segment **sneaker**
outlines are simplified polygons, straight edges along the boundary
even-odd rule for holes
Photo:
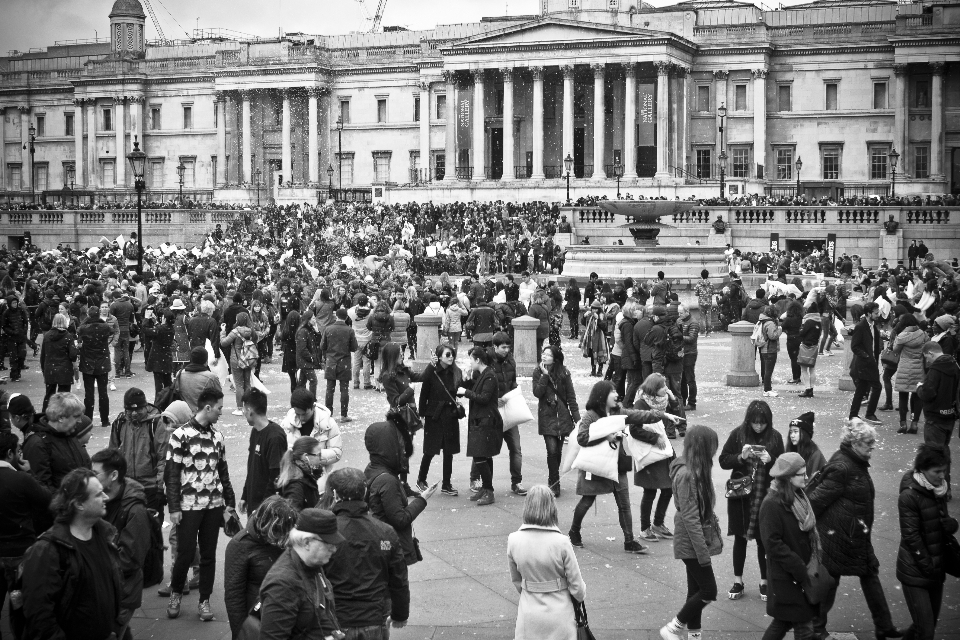
[[[477,506],[483,506],[490,505],[495,503],[495,498],[493,490],[486,490],[482,492],[482,496],[476,501]]]
[[[527,496],[527,490],[523,486],[523,485],[519,483],[511,484],[511,491],[515,494],[521,496]]]
[[[111,382],[109,386],[109,390],[112,391],[116,391],[117,389],[116,385],[115,384]]]
[[[157,591],[157,595],[160,597],[166,597],[168,598],[172,595],[171,586],[169,582],[165,585],[160,587]],[[182,595],[189,595],[190,591],[190,584],[185,584]]]
[[[874,426],[882,426],[883,423],[874,415],[867,415],[862,419],[866,422]]]
[[[354,391],[355,390],[359,390],[360,388],[360,387],[359,383],[355,383],[353,386]]]
[[[825,356],[831,357],[835,355],[831,350],[827,350],[823,352]]]
[[[768,598],[767,593],[767,584],[761,584],[760,583],[759,588],[760,597],[762,601],[766,602]]]
[[[214,620],[214,616],[211,608],[209,600],[199,601],[198,609],[198,613],[201,621],[210,621]]]
[[[424,481],[422,480],[418,480],[416,484],[416,487],[421,493],[425,491],[429,488],[428,484]]]
[[[180,613],[182,596],[181,594],[171,593],[167,608],[167,614],[168,618],[174,619],[179,617]]]
[[[771,391],[766,391],[762,394],[766,397],[777,397],[779,396],[778,392],[777,392],[773,390],[769,390]]]
[[[745,591],[745,587],[744,583],[734,583],[730,589],[728,593],[728,598],[731,600],[737,600],[743,597]]]
[[[636,540],[631,540],[624,543],[624,551],[628,553],[641,554],[645,554],[648,552],[649,548],[643,545]]]
[[[242,410],[238,408],[239,409],[235,409],[232,413],[232,415],[237,416],[242,416],[244,415]]]
[[[680,635],[669,625],[660,628],[660,636],[662,640],[681,640]]]
[[[340,423],[349,423],[354,421],[353,417],[347,416],[341,416],[340,421]]]
[[[100,428],[110,429],[110,425],[108,423],[104,422],[105,423],[101,423]]]
[[[664,538],[673,538],[674,534],[664,525],[653,525],[652,528],[653,532],[659,537]]]
[[[485,491],[482,487],[474,492],[471,487],[472,494],[468,500],[475,502],[479,500],[484,495]]]
[[[451,485],[447,485],[441,487],[440,491],[442,494],[455,497],[459,495],[458,490]]]
[[[362,389],[365,390],[371,390],[375,388],[373,387],[375,386],[367,384],[369,385],[364,385]]]
[[[579,532],[575,532],[571,530],[568,533],[572,546],[579,548],[584,548],[581,535]]]
[[[478,479],[470,481],[470,490],[472,494],[478,493],[482,488],[482,481]]]
[[[658,542],[659,538],[653,530],[651,526],[646,529],[642,530],[640,534],[640,538],[646,541],[651,542]]]

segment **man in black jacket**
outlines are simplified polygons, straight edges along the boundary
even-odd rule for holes
[[[107,428],[110,424],[109,413],[109,400],[107,388],[110,367],[109,344],[114,332],[102,319],[96,306],[90,306],[88,312],[88,319],[78,328],[78,337],[81,343],[79,370],[83,376],[84,394],[84,412],[87,417],[93,419],[94,395],[94,384],[96,384],[101,422],[101,427]]]
[[[956,422],[960,415],[960,369],[954,357],[943,353],[942,347],[938,342],[930,341],[923,345],[922,352],[925,372],[924,381],[917,386],[917,395],[923,403],[924,417],[924,441],[943,445],[948,458],[947,482],[949,487],[950,473],[950,452],[949,445]]]
[[[851,347],[852,355],[849,372],[856,386],[848,418],[858,417],[863,400],[870,393],[864,421],[876,426],[882,424],[875,415],[881,390],[881,386],[878,364],[881,347],[880,331],[876,326],[876,321],[879,316],[879,306],[873,302],[867,302],[863,308],[863,316],[851,335]]]
[[[342,468],[333,472],[327,482],[335,501],[332,511],[336,514],[338,531],[346,540],[346,544],[341,544],[325,568],[326,574],[331,583],[336,605],[337,620],[348,637],[389,637],[388,623],[398,629],[404,627],[409,615],[410,594],[407,567],[398,535],[393,528],[370,515],[365,499],[366,483],[364,473],[354,468]]]
[[[346,324],[348,313],[345,308],[336,309],[336,322],[323,328],[319,346],[323,358],[325,371],[324,375],[326,383],[325,405],[333,414],[333,403],[335,387],[339,381],[340,388],[341,422],[351,422],[352,418],[348,416],[349,398],[349,389],[352,372],[352,354],[358,350],[358,343],[353,328]]]
[[[20,380],[21,370],[26,368],[24,361],[26,357],[26,344],[28,337],[28,317],[24,308],[20,306],[20,299],[15,296],[8,296],[7,301],[7,307],[0,320],[6,351],[10,358],[10,381],[16,381]]]

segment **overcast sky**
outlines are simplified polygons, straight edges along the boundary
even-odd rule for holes
[[[275,36],[281,28],[286,32],[300,31],[311,34],[341,34],[363,29],[365,24],[360,2],[353,0],[150,0],[167,39],[182,39],[195,28],[224,28],[260,36]],[[21,50],[52,45],[54,41],[107,37],[109,22],[108,16],[114,0],[0,0],[0,56],[13,49]],[[413,29],[431,28],[435,25],[476,21],[485,16],[534,14],[538,12],[539,0],[386,0],[383,25],[398,25]],[[379,0],[364,0],[369,14],[375,13]],[[148,17],[147,38],[156,39],[156,31]],[[654,5],[674,4],[673,0],[648,0]],[[784,6],[808,0],[785,0]],[[773,0],[767,0],[767,6],[779,5]]]

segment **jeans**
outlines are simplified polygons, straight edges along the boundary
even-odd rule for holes
[[[795,640],[810,640],[813,636],[813,621],[801,622],[796,623],[778,619],[773,619],[763,636],[761,640],[782,640],[788,631],[792,628],[794,632],[794,636]]]
[[[700,308],[702,325],[704,330],[704,335],[708,335],[712,330],[713,322],[712,324],[713,309],[713,305],[702,305]]]
[[[26,355],[26,346],[25,342],[17,341],[11,339],[8,344],[7,350],[10,360],[10,369],[11,373],[10,378],[13,380],[19,379],[21,374],[21,369],[23,368]]]
[[[624,535],[625,543],[634,540],[632,521],[632,513],[629,492],[629,484],[624,473],[619,475],[618,488],[613,492],[618,511],[619,524]],[[575,508],[571,525],[571,531],[579,533],[581,528],[582,521],[588,511],[594,505],[597,495],[584,495],[578,503]]]
[[[181,511],[181,521],[178,527],[178,535],[177,556],[171,576],[171,592],[182,594],[189,568],[199,543],[200,561],[200,582],[199,587],[200,601],[208,600],[212,594],[215,578],[217,545],[223,522],[224,506],[199,510]]]
[[[813,390],[815,383],[815,367],[809,367],[804,365],[800,365],[800,378],[803,388]]]
[[[943,597],[944,583],[942,582],[937,585],[929,587],[918,587],[901,583],[904,598],[912,619],[912,636],[908,634],[909,640],[933,640],[940,611]]]
[[[156,398],[163,389],[172,386],[172,374],[168,372],[153,372],[153,375],[155,387],[155,401],[156,403]]]
[[[350,379],[346,377],[339,379],[340,391],[341,416],[345,417],[348,415]],[[326,383],[325,406],[333,413],[333,406],[334,394],[338,380],[334,379],[327,379]]]
[[[680,385],[681,396],[685,404],[692,406],[696,406],[697,394],[697,386],[695,369],[698,353],[691,353],[689,354],[684,354],[683,363],[683,370]]]
[[[641,506],[641,530],[647,530],[651,525],[650,516],[658,489],[645,489],[643,491]],[[656,510],[654,515],[653,524],[659,526],[663,526],[666,513],[672,497],[672,488],[667,488],[663,489],[659,489],[660,497],[657,503]]]
[[[72,385],[68,384],[64,385],[60,384],[45,384],[45,394],[42,407],[42,411],[45,412],[49,402],[50,397],[55,393],[60,392],[69,392]]]
[[[307,389],[316,395],[318,385],[318,381],[315,369],[301,369],[298,371],[297,382],[297,386],[306,388]]]
[[[905,421],[908,409],[911,411],[911,419],[915,422],[919,420],[922,407],[919,397],[915,392],[899,392],[899,414],[901,422]]]
[[[115,343],[114,347],[116,374],[118,376],[131,373],[130,344],[129,333],[125,338],[122,333]]]
[[[388,624],[383,625],[354,628],[340,628],[344,635],[343,640],[389,640],[390,632]]]
[[[361,346],[358,350],[352,354],[352,380],[355,385],[359,385],[362,373],[363,386],[366,388],[370,386],[371,365],[370,358],[363,354],[363,347]]]
[[[795,338],[788,337],[787,342],[787,351],[790,362],[791,370],[791,380],[796,381],[801,379],[801,372],[800,365],[797,360],[801,343],[799,337]]]
[[[716,600],[718,591],[712,563],[704,567],[700,565],[698,559],[683,559],[686,570],[687,582],[687,599],[676,617],[678,621],[687,626],[688,630],[692,631],[701,629],[701,617],[702,611],[708,603]]]
[[[950,478],[950,468],[951,466],[949,446],[955,424],[955,420],[948,420],[938,419],[932,420],[927,416],[924,422],[923,431],[924,443],[931,443],[942,444],[946,450],[947,462],[947,469],[946,480],[949,486]]]
[[[242,409],[242,397],[251,386],[252,367],[244,368],[234,367],[233,372],[233,378],[235,389],[236,407]]]
[[[520,484],[522,481],[522,456],[519,430],[517,426],[503,432],[503,438],[509,453],[509,461],[511,480],[511,484]],[[470,477],[471,482],[483,478],[478,470],[475,462],[472,467]]]
[[[7,593],[12,591],[18,567],[24,557],[0,557],[0,609],[2,609],[5,603]],[[11,620],[11,626],[14,621]]]
[[[473,467],[477,472],[482,483],[482,488],[486,490],[493,490],[492,480],[493,470],[493,457],[475,457],[473,460]]]
[[[778,352],[767,352],[760,354],[762,381],[763,379],[763,390],[766,392],[772,390],[772,377],[777,361]]]
[[[733,549],[733,563],[734,575],[742,578],[746,559],[746,554],[748,543],[747,537],[735,535]],[[756,538],[757,548],[757,556],[761,580],[766,580],[767,572],[767,566],[765,553],[765,549],[760,538]]]
[[[830,351],[836,335],[835,332],[836,330],[833,321],[833,314],[831,313],[821,315],[821,326],[823,327],[821,340],[819,346],[819,353],[822,354],[826,351]]]
[[[614,381],[620,369],[620,356],[612,355],[611,353],[607,370],[604,376],[604,380]]]
[[[573,309],[567,309],[567,315],[569,320],[570,328],[570,338],[574,339],[578,338],[579,334],[579,324],[578,322],[579,310]]]
[[[442,487],[447,487],[451,486],[452,466],[453,454],[445,450],[442,453]],[[426,483],[432,461],[435,456],[434,454],[423,454],[421,461],[418,477],[419,481]]]
[[[623,397],[623,403],[624,407],[632,407],[640,386],[644,380],[640,369],[630,369],[626,371],[626,386],[625,393]]]
[[[682,373],[676,373],[664,374],[668,389],[678,398],[682,398],[681,385]],[[686,423],[684,422],[677,424],[670,422],[664,425],[668,436],[672,435],[678,430],[682,436],[686,430]],[[686,416],[685,410],[681,404],[678,412],[680,417],[685,418]]]
[[[109,401],[107,385],[107,374],[105,373],[95,375],[83,373],[84,395],[84,414],[89,418],[93,419],[94,395],[94,384],[96,383],[98,393],[99,409],[102,424],[109,425]]]
[[[885,400],[884,407],[891,407],[893,395],[892,388],[892,378],[897,371],[898,367],[896,366],[890,366],[884,365],[883,370],[882,382],[885,395]]]
[[[864,399],[869,391],[869,398],[867,406],[866,416],[874,416],[878,405],[881,388],[881,384],[879,380],[866,380],[858,378],[855,382],[856,387],[849,414],[849,418],[857,417]]]
[[[543,435],[546,451],[548,474],[548,486],[554,491],[559,490],[559,484],[560,480],[559,469],[561,461],[561,455],[563,438],[557,436]]]
[[[887,631],[894,627],[881,582],[876,568],[871,568],[870,573],[859,577],[863,593],[874,622],[875,631]],[[832,575],[836,582],[833,587],[829,590],[820,604],[819,615],[814,618],[814,630],[819,634],[825,633],[828,621],[828,615],[834,604],[839,583],[840,576]]]

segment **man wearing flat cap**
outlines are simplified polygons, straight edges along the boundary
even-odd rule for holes
[[[300,512],[296,526],[289,534],[286,551],[278,558],[264,579],[260,589],[261,611],[260,639],[287,640],[295,635],[304,640],[323,640],[329,636],[342,637],[336,615],[332,588],[323,571],[323,565],[327,564],[337,549],[346,540],[338,531],[337,517],[332,512],[311,507]]]

